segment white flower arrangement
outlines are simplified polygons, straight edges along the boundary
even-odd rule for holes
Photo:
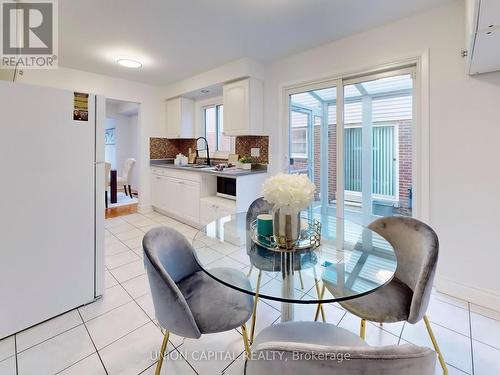
[[[316,188],[315,184],[305,175],[295,174],[286,174],[280,173],[267,179],[263,185],[263,196],[266,201],[273,204],[279,208],[291,208],[297,210],[302,210],[308,207],[313,201]]]

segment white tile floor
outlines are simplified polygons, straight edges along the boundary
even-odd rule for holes
[[[154,356],[163,338],[154,318],[154,311],[142,260],[141,240],[144,233],[155,226],[166,225],[174,227],[191,239],[196,232],[193,228],[157,213],[143,214],[134,214],[106,221],[106,290],[104,296],[96,302],[79,308],[0,341],[0,375],[15,374],[80,374],[84,375],[101,374],[153,374],[155,366]],[[449,374],[469,374],[486,375],[500,374],[500,313],[496,312],[438,293],[433,293],[428,312],[437,338],[449,366]],[[185,339],[172,335],[169,346],[170,356],[163,367],[162,373],[179,375],[190,374],[243,374],[243,346],[240,332],[235,331],[203,336],[200,340]],[[367,342],[372,345],[388,345],[409,342],[420,345],[432,346],[422,323],[414,325],[398,323],[384,325],[368,324],[367,329]],[[329,323],[336,324],[358,334],[360,319],[348,313],[335,304],[325,305],[325,312]],[[243,263],[238,250],[224,248],[219,252],[207,248],[202,256],[216,264],[230,261],[239,268],[248,270],[248,265]],[[271,302],[258,304],[257,332],[280,319],[279,304]],[[231,351],[235,357],[212,361],[193,360],[195,352],[204,350]],[[315,305],[297,305],[295,315],[297,320],[311,320],[314,314]],[[271,277],[265,275],[262,280],[262,289],[277,287]],[[255,285],[255,275],[251,275],[251,280]],[[436,375],[442,372],[436,365]],[[230,260],[222,257],[229,254]]]

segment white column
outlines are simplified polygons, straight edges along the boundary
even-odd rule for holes
[[[329,162],[329,137],[328,114],[328,105],[322,102],[322,121],[320,127],[320,189],[321,211],[323,213],[327,213],[329,188],[328,183],[329,174],[328,170]],[[313,127],[314,125],[314,117],[313,119]]]
[[[362,100],[362,180],[362,207],[363,225],[368,225],[372,220],[372,181],[373,177],[372,164],[372,99],[368,96],[364,96]]]

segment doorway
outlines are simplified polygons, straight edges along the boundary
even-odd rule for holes
[[[107,216],[113,216],[113,212],[128,212],[136,210],[140,194],[139,183],[139,168],[138,168],[140,153],[139,142],[139,125],[138,120],[140,105],[136,103],[112,99],[106,99],[105,149],[106,175],[106,188]]]

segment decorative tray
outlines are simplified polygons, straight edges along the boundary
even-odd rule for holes
[[[274,238],[274,236],[262,236],[257,234],[257,220],[252,221],[250,224],[250,236],[254,243],[264,248],[274,251],[290,251],[312,249],[319,247],[321,240],[321,223],[316,219],[312,219],[301,218],[301,227],[302,227],[299,239],[294,247],[290,249],[279,247]],[[307,226],[304,225],[305,222]]]

